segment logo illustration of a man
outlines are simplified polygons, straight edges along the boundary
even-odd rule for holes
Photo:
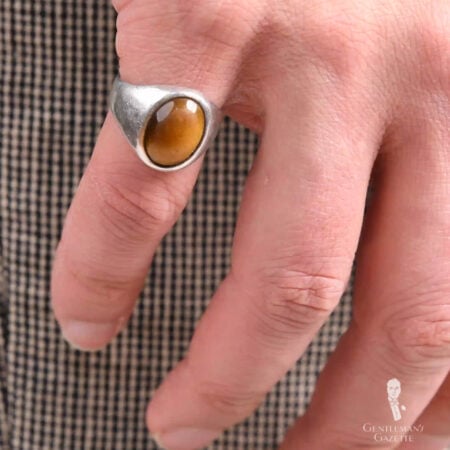
[[[401,410],[403,411],[407,410],[405,406],[399,404],[399,396],[401,392],[401,384],[399,380],[395,378],[393,378],[387,381],[387,389],[388,399],[394,420],[395,421],[399,421],[401,418]]]

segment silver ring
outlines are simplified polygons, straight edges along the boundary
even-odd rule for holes
[[[198,91],[182,87],[158,85],[154,86],[134,85],[123,81],[117,76],[113,85],[110,101],[110,107],[122,131],[139,158],[148,166],[161,171],[173,171],[181,169],[189,165],[199,158],[212,143],[218,132],[222,118],[222,114],[219,108],[209,101]]]

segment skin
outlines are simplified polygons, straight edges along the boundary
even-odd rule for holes
[[[122,79],[137,84],[173,84],[199,89],[225,113],[261,134],[261,146],[246,183],[233,244],[231,270],[218,288],[193,337],[187,356],[169,375],[152,398],[147,414],[148,428],[164,447],[173,450],[199,449],[253,412],[276,382],[293,366],[338,302],[348,280],[355,253],[357,264],[352,322],[320,376],[308,411],[290,428],[280,450],[394,448],[395,443],[377,443],[362,428],[362,423],[393,423],[386,397],[386,381],[394,377],[401,381],[402,425],[424,424],[425,430],[416,441],[400,448],[438,450],[450,441],[450,107],[450,3],[446,0],[277,0],[222,0],[114,0],[118,16],[116,41]],[[168,232],[187,203],[202,160],[177,173],[160,173],[144,166],[129,147],[113,118],[107,115],[91,160],[69,210],[55,259],[52,277],[52,304],[65,338],[80,349],[95,350],[103,347],[126,326],[160,240]],[[363,215],[366,193],[371,176],[375,191],[363,224]]]

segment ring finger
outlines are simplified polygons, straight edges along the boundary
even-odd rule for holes
[[[380,166],[380,177],[364,230],[357,262],[354,298],[354,319],[320,377],[310,408],[288,435],[282,449],[362,448],[368,446],[391,448],[399,444],[408,426],[412,425],[436,393],[449,371],[450,363],[449,243],[450,217],[449,210],[447,161],[442,155],[448,156],[450,136],[441,116],[415,110],[413,116],[407,111],[403,111],[403,117],[395,132],[385,144]],[[401,395],[390,396],[388,383],[401,385]],[[380,427],[388,428],[387,432],[379,431]],[[404,428],[394,428],[398,423]]]

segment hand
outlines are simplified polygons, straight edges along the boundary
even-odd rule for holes
[[[401,426],[424,423],[423,444],[427,449],[440,448],[450,439],[450,118],[450,3],[446,0],[285,0],[279,1],[241,0],[114,0],[118,14],[117,49],[122,79],[137,84],[171,84],[199,89],[230,116],[263,135],[260,149],[246,184],[234,240],[230,272],[216,292],[193,337],[188,355],[171,373],[154,396],[147,412],[148,426],[165,447],[175,450],[201,448],[230,426],[246,418],[300,356],[338,302],[347,282],[360,237],[352,323],[321,375],[309,411],[294,425],[281,445],[282,450],[393,447],[399,442],[376,442],[373,435],[363,429],[364,424],[394,424],[385,384],[394,377],[400,381]],[[177,173],[159,173],[142,164],[126,142],[114,119],[108,114],[89,165],[73,200],[56,255],[52,277],[52,300],[56,316],[67,339],[79,348],[95,350],[107,344],[125,325],[144,282],[156,247],[184,209],[201,166],[201,160]],[[375,160],[374,195],[361,234],[365,197]]]

